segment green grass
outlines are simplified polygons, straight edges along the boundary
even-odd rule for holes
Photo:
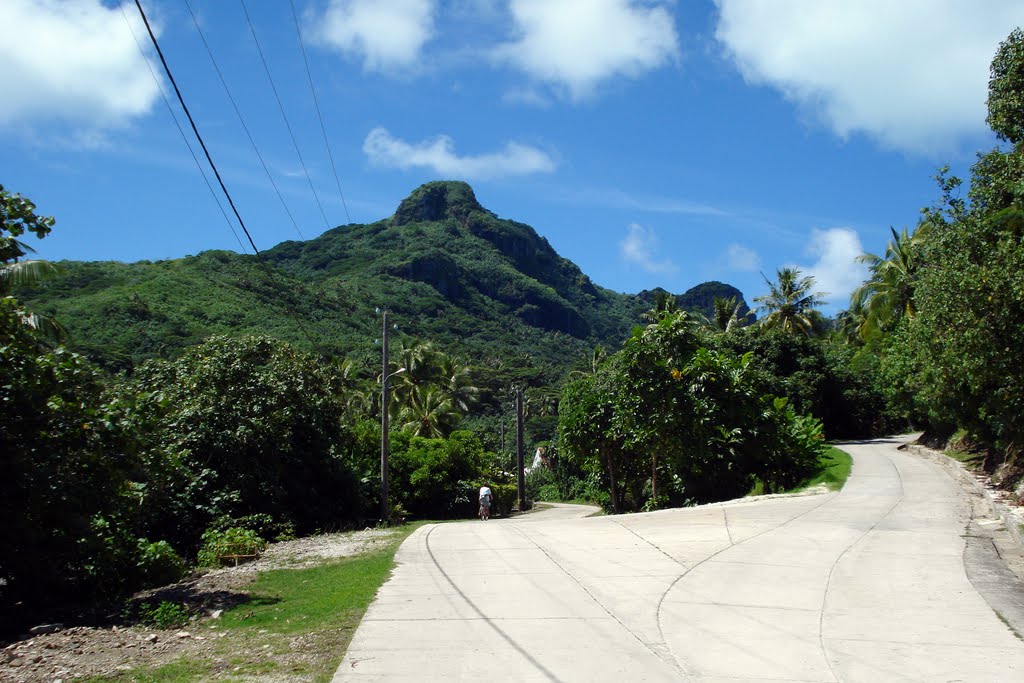
[[[849,454],[833,446],[829,446],[827,450],[818,458],[819,470],[815,475],[800,485],[796,490],[801,490],[824,484],[831,490],[836,491],[842,489],[851,471],[852,465],[852,459]]]
[[[817,469],[813,475],[796,486],[782,493],[796,493],[823,484],[827,486],[830,490],[837,491],[841,489],[849,476],[852,466],[852,457],[834,446],[829,446],[825,452],[819,457]],[[761,495],[766,493],[762,482],[758,480],[747,496]]]
[[[980,468],[984,460],[984,454],[978,453],[973,453],[950,449],[943,451],[945,455],[960,462],[969,468]]]
[[[97,676],[75,679],[77,683],[187,683],[195,680],[209,671],[209,662],[205,660],[196,660],[183,658],[155,668],[127,671],[112,677],[102,676]]]
[[[180,683],[226,676],[228,680],[279,670],[313,681],[329,681],[341,660],[368,606],[394,567],[394,554],[403,540],[425,521],[402,526],[385,546],[364,554],[307,568],[283,569],[260,573],[249,590],[249,600],[225,612],[220,619],[204,623],[209,629],[228,633],[227,637],[217,640],[216,659],[230,664],[227,671],[217,672],[218,661],[183,658],[157,667],[127,671],[114,676],[80,679],[80,683]],[[287,661],[295,636],[305,636],[305,655],[300,661]]]
[[[267,629],[279,633],[307,632],[354,619],[356,625],[392,568],[396,545],[388,549],[307,569],[282,569],[261,573],[250,590],[251,600],[224,613],[219,626],[223,628],[246,628]]]

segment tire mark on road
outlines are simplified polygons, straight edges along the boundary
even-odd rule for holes
[[[425,538],[425,545],[432,562],[438,570],[451,586],[479,616],[481,620],[494,630],[497,634],[518,652],[546,678],[551,681],[560,681],[555,675],[499,627],[479,608],[473,600],[466,595],[441,565],[434,554],[430,544],[430,536],[439,527],[435,526],[428,531]]]
[[[546,549],[514,524],[509,526],[539,550],[557,567],[568,577],[579,586],[582,591],[641,645],[661,660],[668,664],[680,674],[689,679],[689,675],[680,667],[677,661],[667,660],[659,650],[653,647],[631,629],[611,610],[603,603],[571,572],[556,560],[552,556]]]
[[[823,594],[821,607],[819,612],[818,631],[819,645],[824,659],[831,673],[834,680],[838,682],[839,678],[826,649],[823,634],[823,620],[833,576],[835,569],[848,552],[857,545],[892,513],[895,508],[905,500],[905,492],[902,478],[899,469],[890,455],[882,455],[892,467],[896,475],[900,490],[899,496],[895,503],[867,530],[839,554],[830,569]]]
[[[662,615],[664,602],[667,596],[681,580],[698,567],[711,560],[723,552],[786,526],[800,518],[805,516],[836,499],[836,495],[829,494],[825,500],[809,509],[792,517],[777,525],[756,534],[737,543],[730,543],[730,545],[719,550],[690,567],[676,578],[668,587],[662,595],[657,605],[656,616],[659,634],[663,646],[671,654],[679,669],[685,671],[683,664],[672,650],[668,646],[662,621]]]

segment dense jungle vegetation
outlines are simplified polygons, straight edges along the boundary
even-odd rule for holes
[[[265,253],[266,262],[224,251],[154,263],[48,263],[30,259],[29,237],[44,238],[55,226],[29,200],[0,187],[0,512],[0,628],[8,631],[66,605],[108,608],[134,589],[176,580],[190,563],[253,550],[270,539],[377,522],[381,408],[390,415],[392,516],[440,518],[472,516],[477,486],[488,483],[506,515],[515,503],[511,386],[525,387],[527,451],[544,445],[547,465],[531,469],[528,496],[595,500],[615,513],[691,504],[798,486],[817,472],[827,438],[857,438],[922,426],[937,440],[956,434],[988,454],[988,467],[1012,487],[1020,478],[1024,297],[1024,35],[1018,29],[1002,44],[992,63],[988,121],[1005,145],[979,156],[963,199],[960,180],[940,171],[937,203],[923,210],[917,227],[895,231],[883,255],[864,254],[872,274],[835,321],[822,317],[814,280],[789,267],[777,270],[753,317],[737,289],[711,282],[678,297],[661,289],[630,296],[599,288],[528,226],[499,218],[480,206],[465,183],[432,182],[412,192],[389,220],[337,228],[312,241],[283,243]],[[380,406],[379,305],[399,324],[388,368],[394,395],[388,406]]]

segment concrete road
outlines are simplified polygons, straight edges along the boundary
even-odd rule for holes
[[[398,567],[367,612],[333,681],[361,680],[658,681],[866,681],[1024,681],[1024,645],[971,584],[964,566],[965,538],[972,510],[961,489],[940,466],[897,450],[897,440],[843,446],[855,459],[853,474],[842,493],[755,499],[644,514],[580,518],[589,511],[563,507],[514,519],[425,526],[409,537],[397,554]]]

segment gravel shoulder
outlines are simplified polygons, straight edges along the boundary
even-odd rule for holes
[[[135,600],[156,603],[165,600],[186,604],[194,615],[189,624],[179,630],[158,630],[143,626],[75,627],[25,637],[0,648],[0,682],[67,682],[94,677],[132,680],[132,672],[160,666],[179,660],[214,662],[214,679],[240,679],[256,681],[308,680],[308,676],[293,675],[288,672],[304,670],[315,660],[340,656],[333,647],[338,635],[327,632],[286,637],[262,631],[254,633],[218,628],[219,611],[247,600],[247,591],[260,571],[288,568],[303,568],[380,549],[400,533],[392,529],[367,529],[362,531],[319,535],[274,544],[255,562],[194,575],[180,583],[136,595]]]

